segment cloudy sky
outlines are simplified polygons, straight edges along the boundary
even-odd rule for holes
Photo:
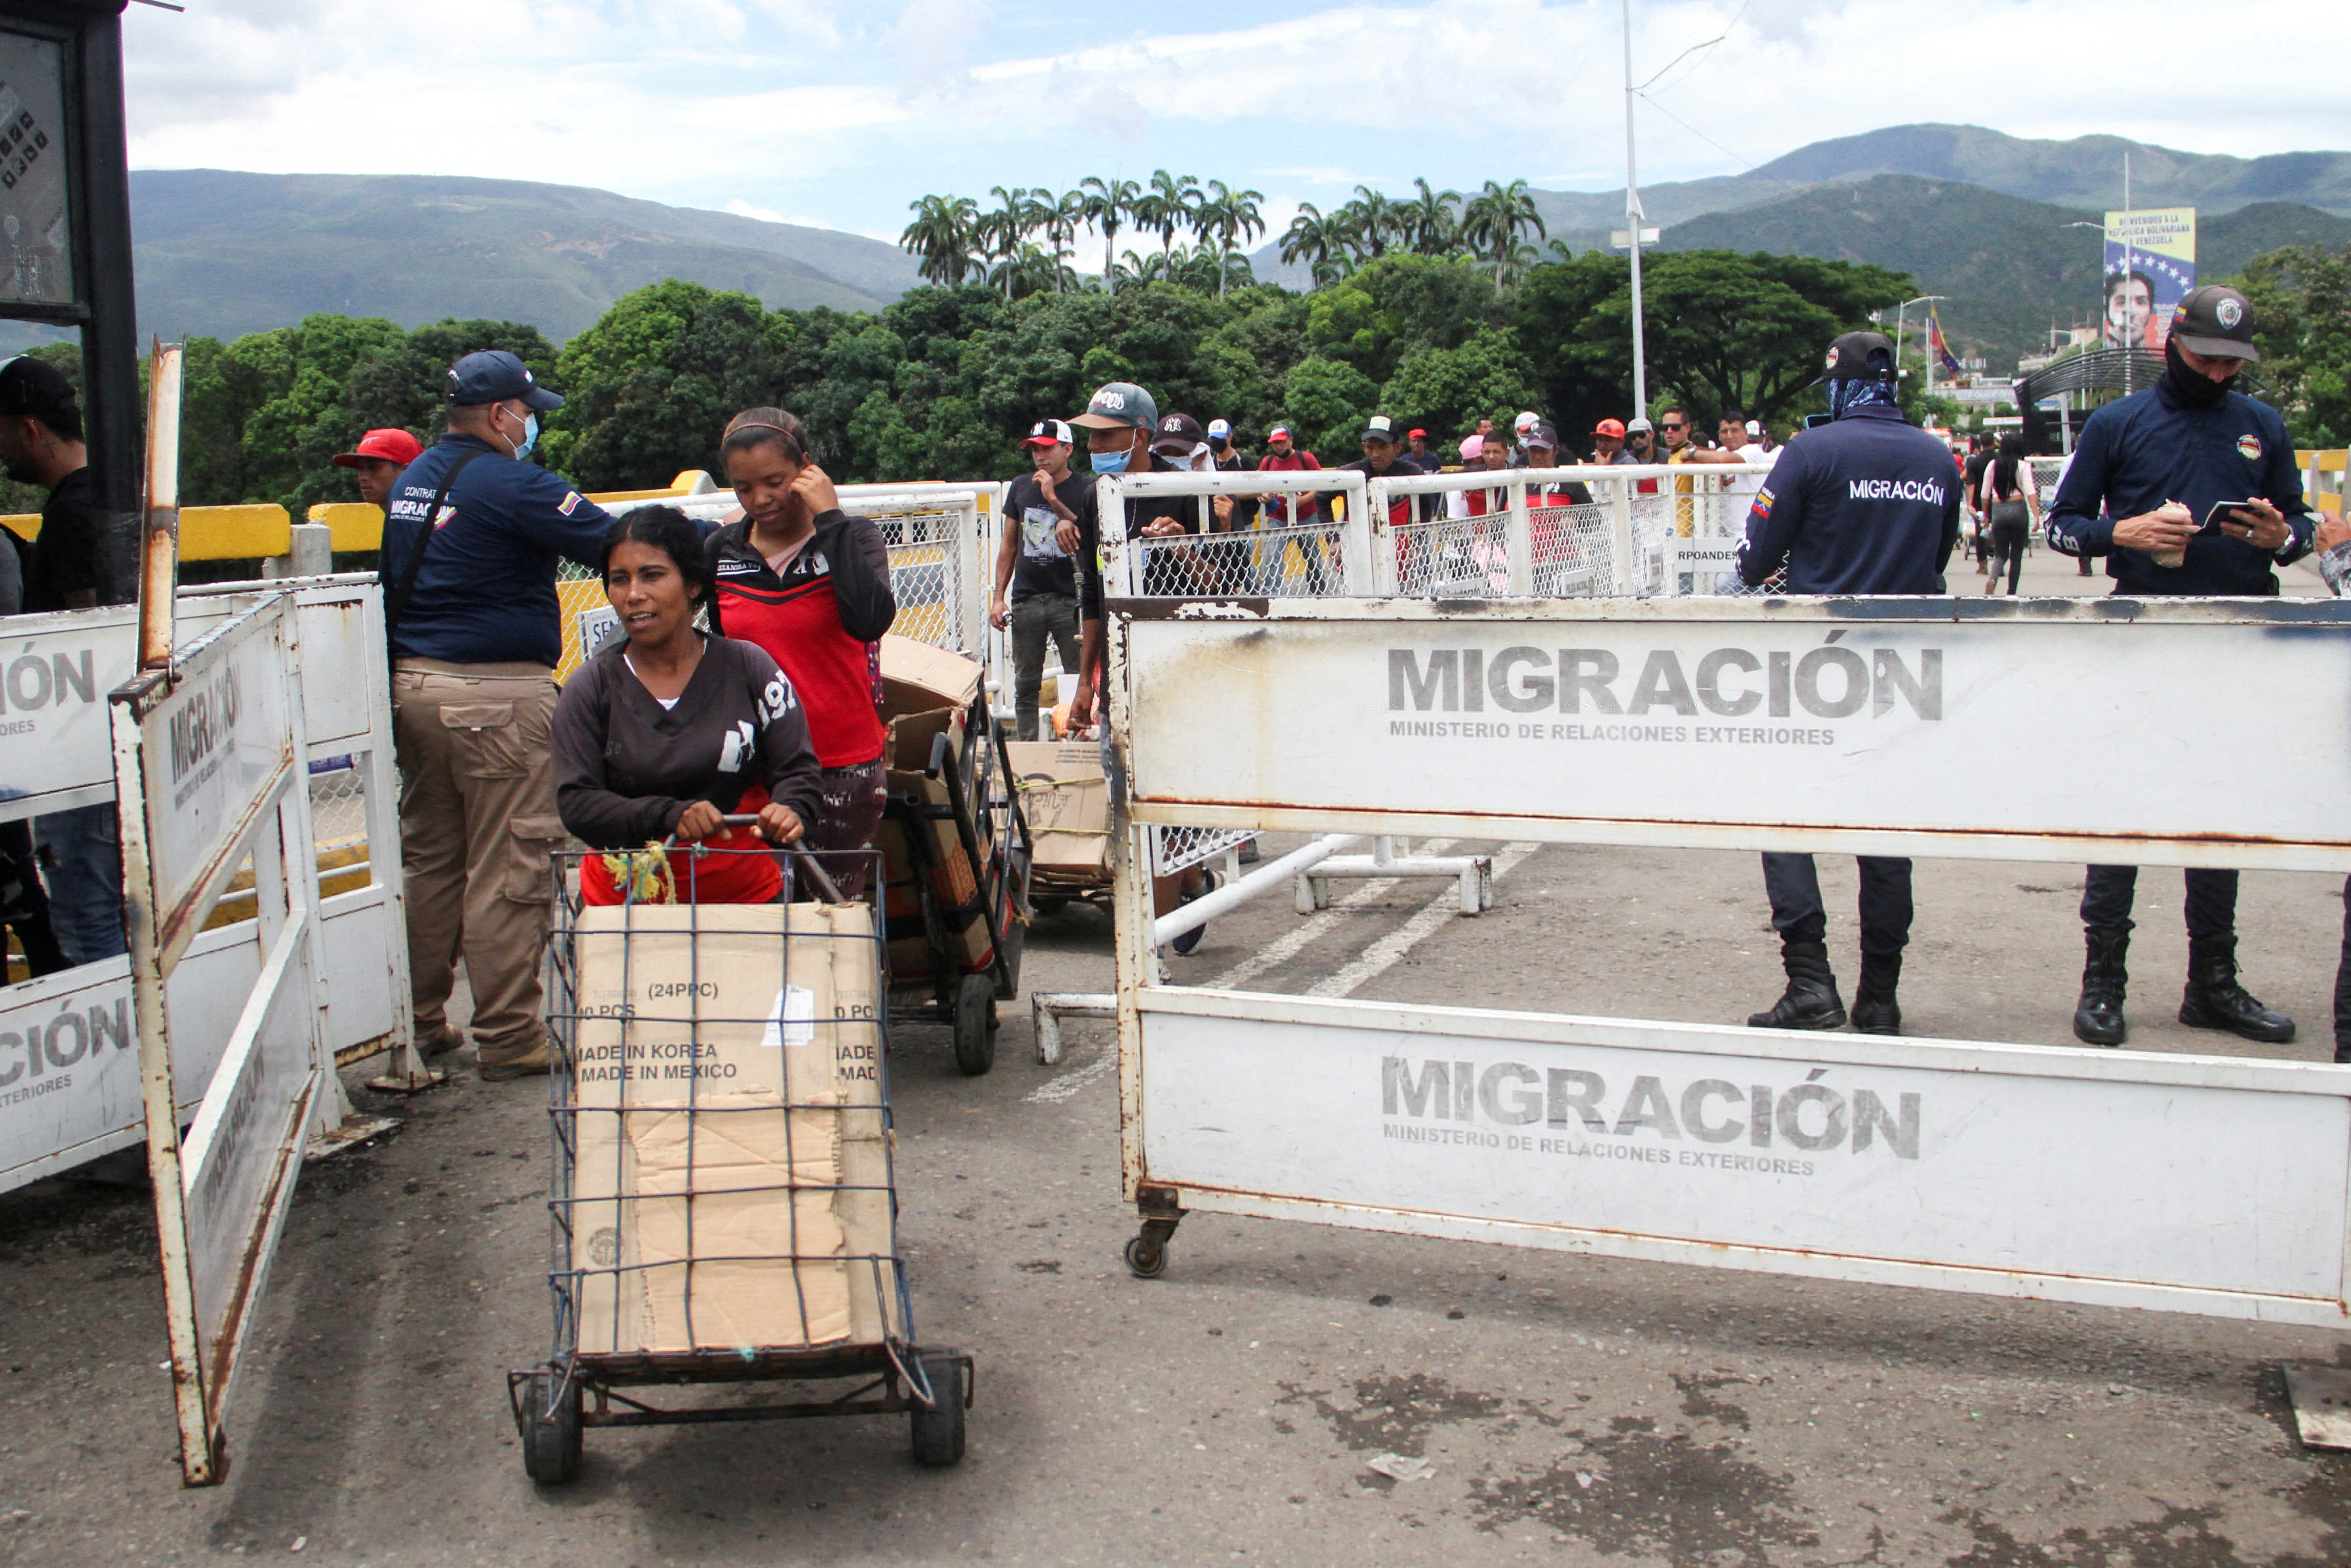
[[[1082,8],[1020,0],[189,0],[185,16],[134,5],[126,20],[133,165],[293,172],[471,173],[596,186],[666,203],[776,216],[894,237],[913,200],[930,191],[986,196],[995,183],[1071,187],[1088,173],[1145,180],[1159,166],[1259,190],[1277,229],[1301,200],[1332,206],[1358,181],[1398,192],[1416,174],[1456,188],[1520,177],[1560,190],[1621,187],[1625,164],[1619,0],[1489,0],[1332,7],[1290,0]],[[2292,68],[2293,58],[2351,58],[2351,7],[2266,0],[1635,0],[1634,74],[1654,81],[1639,106],[1644,181],[1737,172],[1810,141],[1911,120],[1968,121],[2032,138],[2113,132],[2196,152],[2256,153],[2351,144],[2337,70]],[[2272,61],[2251,93],[2170,98],[2160,88],[2163,57],[2208,35],[2215,53]]]

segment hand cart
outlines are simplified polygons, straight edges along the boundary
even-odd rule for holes
[[[967,1075],[986,1074],[993,1063],[998,1002],[1016,998],[1028,921],[1032,845],[1001,735],[981,695],[965,709],[959,739],[952,727],[932,737],[926,765],[918,776],[894,771],[885,808],[885,926],[895,959],[891,976],[893,1017],[951,1026],[956,1063]],[[940,823],[952,823],[951,836],[935,831]]]
[[[528,1475],[546,1486],[577,1478],[586,1428],[906,1413],[916,1461],[941,1467],[960,1459],[974,1379],[968,1354],[917,1343],[898,1242],[886,1050],[886,953],[866,904],[841,903],[813,856],[781,851],[788,887],[779,904],[640,903],[647,879],[622,871],[626,904],[587,907],[569,891],[580,853],[555,856],[557,923],[549,942],[549,1017],[558,1040],[551,1082],[554,1346],[547,1364],[509,1374],[509,1396]],[[694,1406],[656,1404],[644,1390],[705,1384],[786,1385]],[[790,902],[801,879],[831,896],[821,904]],[[769,853],[693,847],[667,856]]]

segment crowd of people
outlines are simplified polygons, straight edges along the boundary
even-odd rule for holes
[[[549,1070],[539,967],[555,888],[549,855],[571,840],[618,852],[664,840],[717,852],[683,858],[673,893],[684,901],[774,902],[789,895],[771,845],[814,852],[847,896],[862,896],[885,798],[878,642],[896,615],[887,549],[873,520],[846,511],[798,415],[772,406],[744,409],[718,434],[737,512],[716,526],[653,503],[613,516],[528,458],[542,414],[563,405],[512,353],[468,354],[447,372],[445,430],[427,447],[402,431],[375,431],[336,460],[386,512],[381,557],[415,1035],[428,1055],[460,1045],[446,1012],[460,957],[469,974],[478,1071],[492,1082]],[[1580,451],[1534,411],[1432,447],[1426,429],[1375,413],[1361,428],[1360,455],[1330,469],[1281,423],[1252,455],[1228,420],[1165,410],[1144,386],[1109,382],[1074,416],[1040,416],[1022,443],[1032,467],[1008,487],[988,613],[1011,637],[1016,733],[1039,736],[1045,651],[1061,658],[1063,734],[1092,730],[1105,643],[1098,476],[1141,472],[1400,476],[1455,470],[1498,479],[1395,497],[1391,521],[1492,516],[1523,472],[1535,509],[1588,506],[1591,491],[1569,467],[1740,465],[1726,487],[1751,499],[1735,574],[1797,594],[1943,594],[1964,513],[1980,519],[1986,591],[2016,591],[2022,550],[2037,527],[2060,553],[2104,560],[2120,593],[2273,595],[2276,567],[2320,549],[2330,586],[2351,582],[2351,528],[2316,528],[2277,412],[2231,389],[2252,348],[2251,304],[2232,289],[2204,287],[2179,305],[2162,382],[2094,413],[2046,517],[2015,438],[1963,459],[1899,413],[1891,343],[1875,331],[1848,332],[1831,345],[1823,384],[1830,417],[1785,444],[1732,410],[1707,434],[1685,407],[1597,423]],[[0,463],[49,493],[37,544],[0,538],[0,613],[70,611],[129,599],[94,504],[73,388],[51,366],[22,357],[0,366]],[[1762,873],[1789,983],[1754,1027],[1899,1031],[1898,983],[1913,912],[1907,860],[1861,858],[1861,979],[1848,1015],[1825,946],[1826,917],[1812,856],[1769,852]],[[122,952],[122,875],[113,806],[101,804],[0,828],[0,914],[37,974]],[[1129,498],[1129,536],[1192,545],[1145,559],[1144,591],[1175,595],[1247,580],[1252,530],[1303,532],[1308,592],[1326,591],[1335,568],[1314,539],[1343,492],[1313,485]],[[2237,982],[2234,872],[2187,872],[2190,963],[2180,1021],[2276,1043],[2295,1029]],[[2087,956],[2074,1029],[2085,1042],[2120,1044],[2135,867],[2091,866],[2082,903]],[[566,559],[598,571],[622,631],[559,688],[558,563]],[[1157,879],[1162,914],[1216,887],[1214,873],[1198,865]],[[625,879],[589,856],[579,894],[592,904],[630,897]],[[2351,913],[2346,913],[2335,1058],[2351,1061]],[[1660,472],[1625,477],[1648,494],[1692,494],[1687,481]]]

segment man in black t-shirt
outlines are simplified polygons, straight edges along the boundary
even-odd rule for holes
[[[1059,651],[1061,670],[1073,676],[1080,667],[1080,628],[1074,553],[1078,545],[1077,508],[1090,492],[1090,480],[1069,471],[1074,434],[1063,420],[1038,421],[1023,444],[1034,468],[1008,486],[989,614],[992,626],[1012,630],[1017,736],[1023,741],[1038,739],[1040,695],[1044,653],[1049,642]]]
[[[131,598],[118,571],[93,475],[88,467],[82,418],[74,389],[65,374],[46,361],[21,356],[0,364],[0,461],[11,479],[39,486],[50,493],[43,508],[41,532],[24,568],[23,612],[39,613],[126,602]]]
[[[127,601],[130,597],[116,559],[87,456],[81,412],[72,384],[61,371],[43,361],[20,356],[0,365],[0,462],[11,478],[48,489],[39,536],[23,564],[22,609],[27,614],[78,610]],[[102,802],[34,818],[33,837],[48,889],[50,924],[63,957],[75,966],[94,962],[126,951],[119,821],[114,804]]]

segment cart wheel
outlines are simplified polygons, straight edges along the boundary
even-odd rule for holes
[[[993,986],[986,975],[966,974],[958,983],[953,1024],[953,1042],[957,1067],[967,1076],[985,1075],[992,1068],[997,1021]]]
[[[576,1380],[568,1381],[550,1417],[548,1407],[557,1380],[554,1374],[533,1374],[524,1385],[520,1420],[524,1464],[529,1479],[542,1486],[566,1485],[577,1479],[582,1456],[582,1390]]]
[[[1142,1279],[1156,1279],[1164,1273],[1167,1261],[1166,1247],[1163,1239],[1150,1235],[1139,1235],[1127,1241],[1124,1249],[1124,1260],[1133,1273]]]
[[[964,1363],[950,1354],[929,1353],[918,1359],[935,1398],[935,1405],[928,1409],[917,1403],[911,1412],[912,1452],[918,1464],[935,1468],[954,1465],[964,1456],[966,1435]]]

